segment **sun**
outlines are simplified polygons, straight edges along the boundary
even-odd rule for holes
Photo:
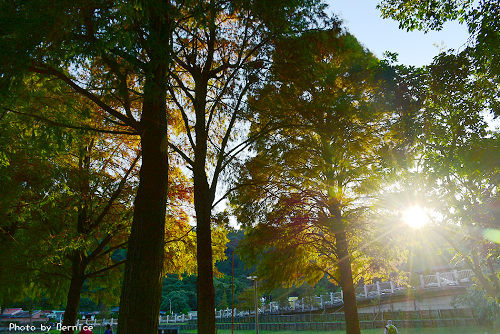
[[[408,208],[404,211],[403,211],[402,215],[403,221],[407,224],[412,228],[417,229],[422,227],[428,223],[429,222],[429,218],[427,214],[425,209],[417,205]]]

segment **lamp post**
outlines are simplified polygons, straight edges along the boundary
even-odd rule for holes
[[[232,274],[231,285],[231,309],[231,334],[233,334],[234,322],[234,249],[233,249],[231,257]]]
[[[254,281],[254,293],[255,311],[255,328],[256,334],[258,334],[258,311],[257,292],[257,276],[251,276],[247,277],[247,278]]]
[[[238,243],[233,240],[233,241],[230,242],[230,244],[229,248],[232,248],[231,259],[231,268],[232,272],[231,283],[231,334],[233,334],[234,324],[234,309],[235,311],[234,302],[234,253],[237,247],[238,247]]]

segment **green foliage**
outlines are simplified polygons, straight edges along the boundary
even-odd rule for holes
[[[191,310],[191,306],[189,302],[191,301],[196,292],[192,291],[178,290],[177,291],[173,291],[162,297],[161,309],[164,310],[169,311],[171,305],[173,313],[186,313]]]
[[[498,225],[498,215],[494,208],[498,200],[499,161],[498,153],[499,141],[498,130],[491,129],[485,119],[486,115],[497,116],[500,97],[495,81],[475,70],[469,58],[462,54],[457,56],[443,55],[437,58],[430,68],[428,93],[424,107],[425,126],[420,142],[422,171],[425,176],[425,192],[432,197],[433,207],[444,216],[444,223],[439,232],[447,241],[456,254],[454,261],[474,270],[476,276],[480,277],[481,285],[491,295],[498,294],[500,288],[498,279],[494,277],[489,281],[483,274],[486,268],[491,268],[493,259],[498,256],[499,249],[498,245],[485,239],[482,232]]]
[[[499,138],[497,125],[500,97],[498,87],[498,77],[479,68],[473,54],[467,50],[458,54],[450,52],[439,54],[431,65],[410,73],[405,81],[408,91],[412,91],[416,102],[410,124],[414,135],[413,140],[408,142],[407,167],[399,169],[395,174],[399,178],[393,188],[395,193],[381,201],[387,210],[384,214],[386,218],[407,206],[418,204],[429,209],[435,224],[413,240],[420,240],[429,253],[431,249],[441,248],[444,254],[452,253],[451,263],[473,270],[481,287],[491,296],[498,296],[500,289],[499,280],[494,273],[499,251],[498,244],[484,238],[484,232],[498,227],[498,211],[494,208],[498,205],[499,157]],[[400,219],[395,217],[393,223],[401,223]],[[429,229],[435,233],[429,234]]]
[[[470,308],[472,310],[474,317],[480,325],[487,326],[492,326],[497,325],[500,320],[500,306],[494,298],[486,294],[483,289],[478,288],[477,286],[473,285],[467,289],[467,293],[465,295],[457,296],[454,302],[456,304]]]
[[[13,192],[7,197],[0,211],[4,218],[1,225],[4,253],[10,260],[9,267],[13,271],[9,275],[15,279],[6,286],[17,291],[17,297],[10,294],[2,295],[8,302],[23,297],[23,285],[37,294],[47,296],[56,305],[60,305],[66,296],[68,283],[72,276],[73,256],[77,252],[90,259],[85,273],[90,273],[116,263],[111,258],[115,246],[123,242],[126,230],[130,207],[131,185],[127,184],[116,199],[107,208],[107,204],[120,182],[120,168],[106,157],[108,150],[117,151],[121,148],[107,146],[105,138],[84,133],[72,133],[68,130],[49,127],[46,123],[34,121],[26,116],[10,113],[2,120],[6,126],[30,129],[28,133],[21,130],[9,137],[10,141],[1,146],[9,160],[8,166],[2,169],[2,182],[10,182],[6,188]],[[102,301],[112,301],[116,296],[116,287],[120,280],[116,275],[107,275],[105,280],[98,278],[100,288],[96,289],[89,285],[87,292]],[[103,242],[102,254],[94,258],[89,256]],[[91,190],[94,202],[85,201]],[[59,133],[64,134],[57,139],[51,140]],[[122,154],[121,159],[127,159],[127,154]],[[107,213],[102,218],[98,218],[102,212]],[[98,220],[97,226],[91,227]],[[85,152],[93,156],[85,156]]]
[[[396,0],[383,0],[378,6],[384,18],[391,18],[400,22],[400,27],[409,30],[440,30],[445,22],[454,20],[467,25],[470,36],[469,43],[471,43],[465,52],[470,53],[477,67],[493,76],[498,76],[500,72],[500,57],[497,51],[500,47],[500,8],[496,0],[473,1],[469,0],[460,1],[452,0],[414,0],[410,1]]]
[[[170,311],[170,301],[172,304],[172,313],[181,313],[193,310],[196,310],[196,276],[183,275],[180,279],[178,275],[167,275],[163,281],[162,297],[161,310],[168,312]]]
[[[229,241],[227,249],[222,248],[214,249],[214,253],[218,259],[221,258],[220,251],[225,252],[225,259],[222,259],[215,264],[216,271],[220,273],[219,277],[214,278],[216,308],[219,309],[231,308],[231,272],[231,255],[243,237],[243,231],[236,231],[228,234]],[[169,300],[176,296],[183,295],[188,297],[178,304],[179,308],[174,308],[174,304],[172,304],[173,312],[184,312],[183,310],[191,311],[197,309],[196,286],[197,275],[189,275],[184,274],[180,275],[167,275],[163,281],[162,300],[161,310],[169,312]],[[243,290],[252,285],[252,282],[246,278],[251,274],[252,270],[245,268],[244,264],[236,252],[234,258],[234,294],[235,306],[238,302],[238,299]]]
[[[472,0],[463,1],[445,0],[426,0],[424,1],[382,1],[378,7],[381,11],[384,18],[390,17],[400,22],[400,28],[405,28],[408,30],[413,30],[417,29],[426,31],[431,30],[440,30],[446,21],[458,19],[462,21],[470,14],[468,10],[472,7]]]
[[[248,310],[254,310],[255,308],[255,295],[254,288],[255,287],[251,286],[241,292],[238,296],[238,301],[236,305],[237,309]],[[258,288],[257,291],[257,304],[260,309],[262,306],[260,300],[260,299],[263,295],[262,290],[261,292]]]
[[[274,130],[255,143],[256,157],[248,161],[240,179],[241,188],[232,199],[240,221],[255,228],[248,230],[242,249],[243,258],[250,264],[257,265],[257,275],[271,286],[306,282],[314,284],[327,274],[331,280],[339,282],[337,239],[336,234],[345,229],[348,235],[348,250],[354,259],[352,269],[357,279],[387,274],[394,269],[393,255],[376,236],[380,232],[368,219],[370,202],[360,199],[377,191],[384,178],[387,162],[382,159],[382,152],[398,141],[391,135],[398,118],[387,109],[391,102],[383,98],[389,82],[381,79],[389,73],[385,63],[381,63],[360,45],[351,35],[335,30],[306,33],[298,38],[290,38],[279,41],[274,55],[270,83],[258,90],[252,98],[250,111],[255,119],[251,131],[259,132],[264,126]]]

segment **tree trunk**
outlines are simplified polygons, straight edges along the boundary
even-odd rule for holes
[[[347,235],[342,222],[339,225],[343,226],[335,235],[336,241],[336,245],[339,261],[340,281],[343,291],[344,309],[346,324],[346,334],[360,334],[360,327],[357,309],[356,298],[352,274],[350,255],[348,249]]]
[[[214,198],[208,182],[208,178],[205,170],[207,155],[208,135],[205,123],[208,78],[205,74],[195,78],[196,82],[194,108],[196,116],[195,132],[196,134],[196,146],[194,150],[194,163],[193,167],[194,189],[194,202],[196,214],[197,225],[196,229],[197,239],[197,265],[198,269],[197,288],[197,316],[198,333],[209,334],[215,334],[216,329],[215,318],[215,293],[213,281],[213,262],[211,232],[211,211]]]
[[[494,295],[492,297],[496,299],[497,303],[500,302],[500,284],[497,272],[494,268],[493,262],[491,258],[492,257],[487,257],[487,264],[490,271],[490,280],[492,283],[493,291]]]
[[[83,268],[80,254],[76,254],[72,260],[72,275],[69,289],[67,297],[67,302],[62,323],[63,326],[73,326],[76,324],[80,300],[80,296],[84,281],[84,268]],[[62,331],[62,334],[72,334],[75,332],[72,330],[68,330],[66,331]]]
[[[197,262],[198,270],[197,291],[198,301],[197,305],[198,319],[198,333],[209,334],[215,334],[215,296],[213,280],[213,262],[211,232],[211,209],[212,203],[208,185],[203,164],[203,174],[195,172],[195,195],[194,197],[197,223],[196,233],[197,235]]]
[[[124,279],[121,295],[118,329],[119,334],[156,334],[158,330],[163,268],[166,203],[168,181],[167,132],[167,123],[165,85],[166,63],[159,63],[153,72],[146,75],[141,123],[141,131],[142,163],[140,171],[140,181],[134,205],[134,214],[127,255]]]

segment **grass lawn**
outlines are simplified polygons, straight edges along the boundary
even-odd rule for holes
[[[92,330],[93,332],[93,334],[104,334],[105,328],[106,327],[97,327]],[[59,334],[62,332],[57,330],[56,330],[52,330],[48,333],[53,334]],[[116,334],[117,332],[116,328],[113,328],[113,333]],[[78,331],[75,331],[75,334],[78,334]]]
[[[500,330],[496,329],[481,327],[466,327],[462,328],[448,327],[444,327],[440,328],[417,328],[399,329],[399,334],[486,334],[484,333],[493,334],[499,334]],[[305,334],[345,334],[345,331],[278,331],[262,331],[261,329],[260,334],[290,334],[294,333]],[[368,329],[361,332],[364,334],[384,334],[384,329]],[[256,332],[248,329],[243,331],[234,331],[235,334],[252,334]],[[219,330],[217,334],[230,334],[232,330]],[[184,331],[181,333],[196,333],[196,331]]]
[[[443,327],[439,328],[417,328],[399,329],[399,334],[487,334],[500,334],[500,329],[495,328],[477,327],[465,327],[461,328],[449,327]],[[297,333],[302,334],[345,334],[345,331],[267,331],[259,330],[259,334],[293,334]],[[384,329],[368,329],[361,332],[364,334],[384,334]],[[234,334],[252,334],[256,332],[252,330],[245,330],[239,331],[235,330]],[[102,327],[98,327],[93,330],[93,334],[103,334],[105,329]],[[232,330],[219,330],[217,334],[230,334]],[[51,329],[50,334],[60,334],[60,331],[52,330]],[[182,331],[182,333],[198,333],[194,330],[192,331]],[[116,328],[112,331],[116,334]]]

